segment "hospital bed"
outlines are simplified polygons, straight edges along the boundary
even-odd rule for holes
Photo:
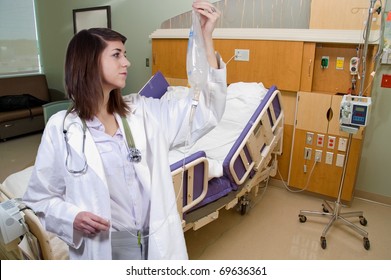
[[[248,209],[249,202],[247,198],[249,194],[256,196],[261,183],[267,181],[269,177],[276,175],[277,165],[277,157],[282,151],[282,145],[284,113],[281,101],[281,94],[275,86],[267,89],[260,83],[236,83],[228,86],[226,110],[220,123],[210,132],[199,140],[192,146],[170,151],[170,160],[172,175],[177,201],[177,207],[182,219],[184,231],[191,229],[196,230],[218,218],[219,211],[223,209],[230,209],[238,205],[243,215]],[[68,257],[67,246],[60,239],[44,230],[38,219],[30,209],[24,209],[24,217],[30,231],[38,241],[39,253],[31,258],[54,259],[64,259]],[[33,166],[10,175],[1,185],[1,201],[12,198],[22,197],[31,174]],[[175,90],[170,90],[171,98],[176,98]],[[25,258],[26,256],[19,254],[16,258]]]
[[[218,218],[220,209],[230,209],[237,206],[242,214],[247,212],[249,204],[248,195],[256,196],[262,182],[267,181],[270,176],[275,176],[277,169],[277,156],[282,153],[282,143],[284,114],[281,101],[281,94],[275,86],[265,89],[261,83],[236,83],[228,86],[228,92],[225,112],[221,121],[213,130],[200,139],[193,146],[170,151],[170,158],[171,168],[175,190],[178,196],[177,203],[178,211],[181,215],[184,230],[192,229],[196,230]]]

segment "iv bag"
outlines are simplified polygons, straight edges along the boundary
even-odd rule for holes
[[[188,81],[191,87],[194,91],[196,95],[198,95],[199,91],[203,89],[207,82],[207,74],[209,69],[203,37],[201,29],[200,15],[192,9],[192,25],[190,29],[188,45],[187,54],[187,59],[186,63],[187,71]],[[194,97],[198,100],[198,96]]]

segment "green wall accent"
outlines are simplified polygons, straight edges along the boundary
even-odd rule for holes
[[[391,142],[391,88],[380,88],[382,75],[391,73],[391,65],[382,65],[376,72],[375,78],[373,82],[372,97],[372,107],[369,122],[366,128],[364,141],[356,185],[356,190],[359,190],[384,196],[391,197],[391,150],[390,146]]]
[[[110,1],[96,0],[82,0],[84,1],[70,0],[65,1],[59,0],[35,0],[37,19],[38,35],[40,43],[40,49],[43,71],[47,76],[49,87],[64,91],[63,81],[64,73],[63,67],[66,50],[69,41],[73,35],[73,9],[77,9],[100,6],[111,5],[111,19],[112,29],[120,32],[128,38],[126,45],[128,58],[131,63],[128,74],[127,85],[123,93],[137,92],[142,86],[151,76],[152,68],[146,66],[145,62],[148,57],[151,63],[151,41],[148,36],[154,31],[159,28],[161,23],[165,20],[190,10],[193,0],[145,0],[141,1],[127,0],[114,0]]]

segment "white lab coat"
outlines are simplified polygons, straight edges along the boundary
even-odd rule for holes
[[[44,131],[31,178],[23,199],[27,205],[35,211],[48,231],[54,232],[70,246],[70,259],[111,259],[111,248],[110,231],[102,232],[94,237],[85,236],[73,229],[73,223],[76,215],[81,211],[89,211],[110,220],[110,197],[102,162],[99,153],[91,135],[87,130],[85,142],[85,154],[88,165],[87,173],[80,175],[75,175],[68,172],[65,166],[65,160],[67,155],[63,132],[63,126],[65,111],[61,111],[51,117]],[[168,160],[168,149],[178,145],[183,145],[188,136],[188,122],[191,99],[183,98],[178,101],[164,99],[160,100],[141,97],[137,95],[130,95],[124,98],[131,105],[132,113],[127,117],[134,139],[136,147],[141,151],[142,161],[134,165],[136,173],[144,188],[149,192],[151,200],[148,259],[188,259],[187,252],[180,218],[177,211],[174,190]],[[221,118],[225,109],[226,89],[226,73],[224,63],[220,62],[223,69],[210,69],[208,88],[200,99],[193,125],[192,140],[196,140],[215,126]],[[79,154],[76,161],[82,158],[81,150],[83,135],[81,126],[73,125],[68,130],[69,146]],[[82,123],[74,112],[66,116],[64,128],[68,128],[71,122]],[[120,129],[124,131],[120,117],[116,116]]]

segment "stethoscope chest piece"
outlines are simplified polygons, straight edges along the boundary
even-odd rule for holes
[[[131,162],[137,163],[141,162],[142,157],[141,154],[140,150],[136,148],[130,147],[132,148],[129,148],[128,160]]]

